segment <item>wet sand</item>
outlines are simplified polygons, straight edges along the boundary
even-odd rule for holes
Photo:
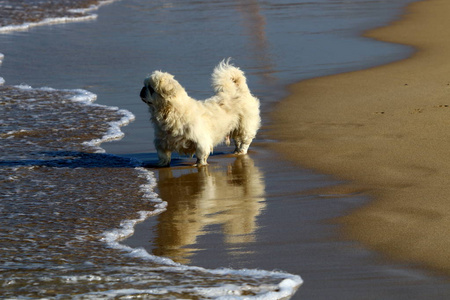
[[[443,0],[430,0],[411,4],[402,19],[382,28],[367,32],[366,36],[384,41],[414,46],[417,51],[412,57],[398,62],[365,70],[303,81],[290,87],[291,95],[278,104],[272,116],[274,120],[270,127],[270,135],[280,141],[276,144],[271,144],[271,148],[283,154],[285,158],[297,164],[335,177],[348,183],[332,190],[331,193],[356,191],[363,192],[373,200],[369,204],[355,210],[349,215],[340,219],[346,238],[361,242],[365,246],[401,261],[415,264],[450,274],[450,161],[448,157],[450,145],[450,69],[447,64],[450,59],[450,43],[448,37],[450,2]]]

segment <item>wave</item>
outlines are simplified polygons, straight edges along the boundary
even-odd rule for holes
[[[86,90],[80,89],[56,89],[48,87],[43,87],[41,88],[34,88],[35,91],[54,92],[62,92],[73,93],[74,95],[68,98],[69,100],[87,105],[100,107],[107,110],[116,111],[118,115],[122,115],[122,117],[119,121],[109,122],[109,127],[108,132],[104,135],[102,137],[85,142],[82,144],[94,148],[96,153],[103,153],[106,151],[99,145],[105,142],[117,140],[123,138],[124,134],[120,129],[120,127],[128,125],[131,122],[135,120],[135,116],[129,111],[124,109],[119,109],[118,107],[95,104],[94,103],[97,98],[97,95]],[[29,90],[33,89],[30,85],[18,85],[13,87],[24,90]]]
[[[62,23],[66,23],[84,21],[93,20],[97,18],[97,15],[93,14],[93,15],[84,16],[80,17],[68,17],[50,18],[46,18],[40,21],[36,22],[28,22],[18,25],[11,25],[0,27],[0,33],[3,33],[15,31],[24,31],[28,30],[33,27],[41,26],[46,25]]]
[[[0,33],[7,33],[17,31],[26,31],[33,27],[48,25],[64,23],[78,22],[85,21],[89,21],[97,19],[98,15],[96,14],[92,14],[91,12],[96,10],[100,7],[104,5],[112,3],[119,0],[105,0],[98,3],[99,4],[92,5],[87,8],[83,8],[69,9],[66,11],[70,14],[75,14],[78,16],[73,16],[53,17],[45,18],[41,20],[33,22],[24,22],[21,24],[8,25],[0,27]]]

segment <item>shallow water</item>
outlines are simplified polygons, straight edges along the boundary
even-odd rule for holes
[[[152,299],[177,299],[182,295],[193,299],[215,297],[231,293],[252,295],[273,291],[276,295],[289,294],[299,282],[299,277],[280,273],[255,271],[213,270],[184,266],[119,244],[119,240],[131,234],[135,223],[164,210],[166,204],[153,192],[155,181],[152,173],[140,167],[138,161],[102,153],[98,145],[102,141],[117,137],[113,129],[128,122],[131,115],[117,108],[90,104],[96,97],[89,92],[78,90],[33,89],[27,86],[14,87],[0,87],[2,115],[0,137],[2,141],[2,152],[0,157],[1,223],[0,285],[4,297],[33,297],[80,298],[120,297],[130,295]],[[283,287],[278,285],[281,281],[289,285],[288,291],[279,291]]]
[[[47,18],[74,17],[81,17],[85,15],[80,11],[71,11],[71,9],[75,9],[86,8],[98,2],[93,0],[83,0],[79,1],[67,0],[54,1],[44,0],[3,0],[0,4],[2,9],[0,13],[0,25],[3,29],[8,26],[13,26],[22,25],[25,23],[37,23]]]
[[[119,142],[104,144],[105,149],[111,153],[147,152],[152,147],[152,132],[148,122],[148,113],[138,97],[144,77],[156,69],[172,72],[193,97],[203,98],[211,95],[210,75],[214,66],[223,59],[229,57],[247,73],[250,88],[261,100],[264,110],[270,109],[270,104],[279,100],[285,93],[285,85],[301,79],[374,65],[383,60],[387,62],[407,56],[408,52],[406,48],[359,38],[355,35],[363,30],[390,20],[401,12],[399,8],[410,1],[404,0],[395,2],[377,1],[266,1],[261,3],[256,1],[161,1],[123,0],[101,7],[95,20],[79,23],[70,23],[47,27],[35,27],[26,32],[15,32],[0,36],[1,52],[6,55],[1,71],[8,84],[18,84],[25,83],[35,87],[46,86],[63,89],[86,89],[98,95],[98,103],[126,108],[135,115],[137,121],[124,128],[125,138]]]
[[[85,90],[56,90],[52,88],[34,88],[25,85],[0,87],[1,109],[2,113],[0,133],[2,151],[0,159],[1,209],[1,228],[0,283],[2,297],[32,297],[77,298],[144,297],[149,299],[214,298],[225,295],[264,295],[270,299],[290,295],[301,282],[300,277],[284,273],[252,270],[209,270],[197,267],[189,267],[117,243],[132,233],[134,225],[164,210],[166,205],[153,191],[155,183],[153,173],[140,167],[140,162],[132,158],[124,158],[104,153],[100,145],[104,142],[123,137],[120,128],[135,119],[131,112],[111,106],[91,104],[98,96]]]
[[[91,6],[95,1],[46,1],[44,6],[23,8],[23,1],[0,1],[0,6],[14,12],[1,19],[5,29],[0,36],[0,51],[5,55],[0,73],[7,83],[0,91],[2,117],[0,133],[2,151],[0,159],[1,211],[1,284],[2,295],[59,298],[144,297],[158,299],[237,297],[265,294],[270,299],[292,294],[304,273],[315,288],[302,295],[316,295],[315,299],[326,299],[337,290],[347,299],[365,294],[348,288],[361,272],[370,284],[355,283],[367,289],[381,282],[368,275],[373,269],[358,269],[360,262],[345,269],[332,263],[319,264],[327,247],[336,247],[335,243],[323,244],[301,237],[302,248],[276,247],[277,243],[284,243],[288,234],[298,235],[298,231],[276,231],[297,226],[295,213],[299,203],[307,213],[300,225],[314,232],[317,221],[330,217],[317,203],[318,194],[303,196],[306,189],[330,184],[322,177],[306,172],[299,175],[287,167],[273,172],[280,165],[256,146],[248,159],[213,156],[210,167],[200,170],[190,168],[187,158],[176,159],[174,169],[154,171],[140,167],[144,161],[155,160],[148,114],[138,95],[144,77],[156,68],[172,72],[194,97],[210,96],[209,75],[216,63],[229,56],[246,71],[251,89],[261,100],[264,113],[285,94],[284,86],[299,79],[366,67],[406,56],[412,50],[355,37],[357,32],[392,19],[408,1],[274,1],[164,1],[122,0],[96,9],[68,11],[75,8]],[[117,242],[132,234],[135,224],[148,219],[156,229],[149,241],[142,240],[142,235],[131,237],[125,245]],[[442,285],[408,272],[393,278],[410,284],[420,282],[422,293]],[[239,268],[289,269],[292,274],[266,271],[219,269],[228,266]],[[333,256],[350,264],[361,252]],[[12,27],[29,20],[30,11],[40,26]],[[318,240],[329,239],[334,230],[327,227]],[[272,265],[269,258],[275,254],[286,259],[272,259],[285,264]],[[340,212],[349,206],[332,200]],[[329,289],[321,295],[319,286],[326,281]],[[256,142],[267,142],[262,129]],[[379,271],[380,277],[394,271],[389,268]],[[186,198],[174,200],[171,196],[185,193]],[[146,251],[128,247],[133,244],[146,247]],[[285,181],[280,179],[293,174],[299,176]],[[324,214],[310,221],[317,210]],[[209,269],[183,265],[179,263],[205,266]],[[261,237],[271,237],[274,242],[262,241]],[[84,22],[72,23],[81,16]],[[65,22],[57,25],[43,26],[55,22]],[[345,254],[345,245],[337,248]],[[122,138],[118,142],[101,143]],[[293,214],[283,213],[287,207]],[[304,254],[302,259],[291,259]]]

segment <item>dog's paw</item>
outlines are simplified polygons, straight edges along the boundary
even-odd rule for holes
[[[247,150],[235,150],[234,153],[236,155],[246,155],[247,154]]]
[[[164,161],[160,161],[155,165],[159,168],[170,167],[170,161],[168,161],[162,160]]]
[[[207,161],[207,157],[202,157],[204,158],[197,158],[197,160],[195,164],[193,165],[196,167],[200,167],[208,165]]]
[[[243,155],[247,154],[248,150],[248,147],[239,147],[241,148],[236,148],[233,153],[236,155]]]
[[[247,154],[250,144],[251,143],[242,143],[241,145],[237,146],[234,152],[234,154],[239,155],[243,155]]]
[[[199,168],[208,166],[208,164],[207,163],[203,164],[196,163],[192,166],[195,167]]]

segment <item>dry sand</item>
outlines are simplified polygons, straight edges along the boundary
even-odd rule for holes
[[[402,19],[386,27],[367,32],[366,36],[385,41],[410,45],[418,50],[411,58],[371,69],[307,80],[291,86],[291,95],[277,105],[272,116],[274,121],[269,127],[269,134],[280,141],[272,147],[286,157],[304,167],[311,168],[349,182],[344,191],[363,191],[373,198],[372,202],[341,219],[346,237],[360,241],[368,247],[397,259],[415,263],[450,274],[450,37],[450,0],[427,0],[410,5]]]

